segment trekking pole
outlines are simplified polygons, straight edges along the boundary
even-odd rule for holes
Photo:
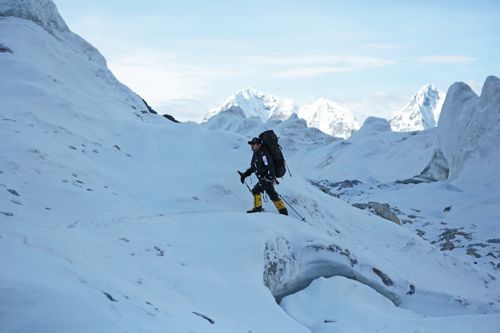
[[[246,181],[246,180],[245,178],[244,183],[250,192],[252,193],[252,191]],[[240,177],[242,175],[238,170],[238,174],[240,174]]]
[[[248,184],[247,183],[245,179],[244,182],[244,183],[250,192],[252,193],[252,191]]]
[[[290,170],[286,162],[286,160],[284,160],[285,167],[288,172],[290,177],[292,177],[291,171]]]
[[[297,211],[283,196],[279,195],[280,198],[283,199],[288,206],[301,218],[301,221],[306,222],[307,222],[305,218],[306,217],[301,216]]]

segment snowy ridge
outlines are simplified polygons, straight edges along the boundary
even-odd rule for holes
[[[352,135],[360,127],[358,122],[352,112],[348,109],[340,106],[332,101],[325,98],[319,98],[318,100],[310,105],[308,105],[301,107],[298,116],[306,120],[309,127],[314,127],[319,129],[325,133],[333,136],[346,139]]]
[[[69,28],[59,14],[55,5],[51,0],[0,0],[0,17],[13,16],[32,21],[39,25],[51,34],[55,34],[56,32],[65,33],[69,32]]]
[[[306,219],[306,224],[293,216],[276,215],[270,203],[265,203],[266,212],[258,215],[241,213],[251,206],[251,196],[240,182],[236,171],[248,167],[250,156],[247,137],[225,131],[210,131],[194,123],[175,124],[147,111],[147,107],[131,90],[116,81],[103,62],[90,59],[75,39],[56,38],[34,22],[16,17],[0,19],[0,41],[13,52],[0,53],[0,97],[2,104],[0,119],[0,288],[2,330],[9,332],[29,331],[82,332],[301,332],[343,330],[349,320],[353,332],[364,325],[390,331],[397,323],[397,328],[445,330],[460,322],[457,331],[490,332],[500,318],[499,279],[442,251],[404,228],[355,208],[316,189],[298,173],[282,182],[277,189]],[[416,135],[386,131],[387,124],[372,119],[353,141],[335,140],[317,131],[302,131],[293,137],[296,160],[314,144],[318,155],[309,155],[313,164],[329,155],[318,154],[371,141],[381,151],[399,140],[407,149]],[[398,318],[367,317],[362,323],[351,318],[373,313],[363,309],[326,318],[293,309],[309,308],[332,301],[315,297],[315,301],[286,299],[295,292],[335,295],[351,306],[363,296],[363,304],[370,309],[382,306]],[[306,123],[294,116],[285,121],[270,121],[283,130],[303,129]],[[333,279],[331,284],[319,279],[309,290],[305,285],[321,276]],[[308,166],[291,163],[293,169]],[[284,297],[281,308],[275,298]],[[376,160],[367,148],[364,153]],[[358,291],[349,295],[350,287]]]
[[[436,127],[437,125],[442,106],[445,98],[445,94],[439,91],[431,84],[428,84],[424,86],[415,94],[404,108],[394,115],[394,117],[390,120],[391,126],[394,131],[401,132],[418,131]]]
[[[56,6],[51,0],[0,0],[0,17],[13,16],[32,21],[39,25],[51,34],[62,33],[66,33],[70,32],[68,27],[61,16],[60,16]]]

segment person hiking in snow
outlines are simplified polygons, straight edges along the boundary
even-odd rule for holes
[[[272,159],[269,152],[267,150],[262,144],[262,140],[259,138],[254,138],[247,143],[250,144],[253,154],[250,168],[243,172],[238,171],[242,185],[245,181],[245,178],[249,176],[253,173],[255,173],[259,181],[252,190],[252,194],[254,195],[254,207],[246,213],[254,213],[263,211],[262,204],[262,193],[265,191],[273,202],[280,214],[288,215],[287,209],[283,201],[279,198],[279,194],[275,190],[274,185],[276,182],[275,172]]]

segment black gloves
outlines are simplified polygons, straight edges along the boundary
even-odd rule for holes
[[[239,171],[238,172],[239,176],[240,174],[240,180],[242,184],[244,183],[246,176],[245,174]]]

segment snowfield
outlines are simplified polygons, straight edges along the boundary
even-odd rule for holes
[[[264,203],[266,212],[259,214],[242,213],[252,205],[252,197],[235,172],[248,168],[251,154],[247,141],[258,128],[245,117],[218,118],[227,128],[207,128],[194,123],[177,124],[150,112],[140,97],[114,78],[100,52],[68,29],[51,0],[31,1],[0,0],[0,89],[0,300],[0,332],[288,332],[472,332],[497,332],[500,321],[500,289],[498,269],[485,262],[474,264],[466,254],[445,251],[408,228],[352,206],[352,198],[388,195],[390,200],[400,200],[402,209],[425,203],[421,218],[436,228],[444,204],[455,198],[450,214],[458,225],[472,216],[485,220],[485,227],[476,222],[482,238],[499,239],[496,184],[487,193],[481,185],[472,188],[465,172],[474,167],[480,175],[482,157],[487,156],[489,171],[497,165],[496,150],[485,148],[486,155],[450,160],[450,171],[457,170],[455,180],[411,185],[393,183],[419,174],[445,139],[449,143],[442,152],[446,158],[460,154],[453,149],[453,138],[432,131],[415,134],[391,132],[387,121],[372,119],[348,140],[338,140],[309,127],[294,115],[285,121],[273,118],[266,123],[280,133],[293,177],[284,177],[277,190],[306,220],[302,221],[291,209],[288,217],[277,214],[269,201]],[[349,179],[361,178],[364,182],[349,189],[360,196],[328,192],[336,187],[319,188],[315,181]],[[479,102],[478,113],[496,110],[491,98]],[[455,202],[467,200],[472,194],[481,194],[460,209]],[[351,159],[352,164],[341,167],[342,158]],[[491,254],[499,253],[493,240]],[[497,89],[486,90],[496,98]],[[438,194],[428,196],[430,186]],[[447,191],[457,196],[440,196]],[[498,79],[489,79],[495,87]]]

